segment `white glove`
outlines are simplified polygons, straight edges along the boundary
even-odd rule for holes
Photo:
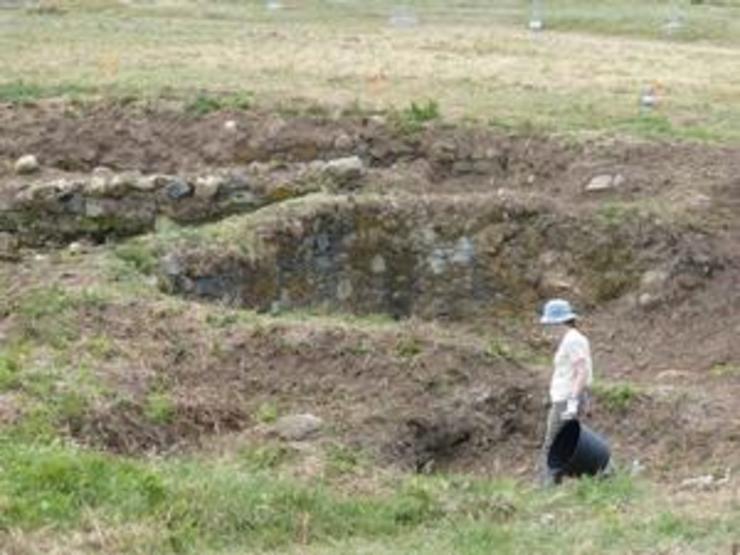
[[[565,411],[562,413],[561,418],[563,420],[571,420],[576,418],[578,414],[578,408],[579,402],[577,398],[570,398],[567,402]]]

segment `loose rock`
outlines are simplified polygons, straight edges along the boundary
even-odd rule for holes
[[[592,178],[585,188],[585,192],[601,192],[615,189],[621,186],[624,182],[624,177],[620,174],[615,175],[607,174],[601,174],[603,175],[598,175]]]
[[[658,291],[665,286],[670,276],[667,272],[660,270],[651,270],[644,273],[641,279],[641,287],[643,290]]]
[[[638,303],[641,308],[646,309],[651,309],[656,307],[660,302],[660,298],[653,294],[648,293],[644,293],[638,296]]]
[[[351,157],[341,158],[329,161],[324,167],[324,172],[340,184],[346,184],[350,182],[361,178],[365,172],[365,166],[362,160],[356,155]]]
[[[273,427],[273,433],[285,441],[303,441],[318,433],[323,426],[323,419],[307,413],[303,414],[288,415],[280,418],[276,421]]]
[[[334,141],[334,148],[341,151],[348,151],[352,149],[354,143],[351,137],[346,133],[342,133],[336,137]]]
[[[87,251],[87,246],[82,243],[78,242],[73,242],[68,245],[68,250],[71,254],[76,255],[81,254]]]
[[[16,173],[22,175],[29,174],[37,172],[40,168],[40,166],[36,156],[28,154],[21,157],[15,162],[14,168]]]

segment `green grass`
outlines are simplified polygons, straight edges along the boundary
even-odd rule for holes
[[[55,85],[47,85],[36,83],[31,83],[21,80],[17,81],[0,83],[0,102],[4,102],[16,104],[29,103],[36,101],[43,98],[56,97],[64,97],[72,100],[77,99],[81,99],[96,92],[93,88],[78,86],[72,83]]]
[[[17,345],[3,348],[0,352],[0,392],[14,389],[19,386],[19,375],[22,369],[23,358],[22,348]]]
[[[443,512],[435,495],[411,482],[399,484],[397,491],[385,497],[343,496],[322,484],[304,485],[257,471],[249,461],[246,466],[200,462],[141,463],[83,451],[70,446],[22,444],[3,439],[0,443],[0,500],[4,509],[0,518],[0,529],[31,530],[46,526],[69,530],[81,525],[86,512],[93,511],[101,521],[111,523],[122,520],[142,520],[159,529],[158,550],[197,553],[205,549],[220,549],[232,546],[243,548],[272,549],[298,542],[319,542],[359,535],[373,537],[388,535],[440,518]]]
[[[400,111],[391,113],[391,122],[400,133],[409,134],[415,133],[421,131],[426,123],[432,122],[441,118],[440,108],[438,102],[430,99],[423,102],[412,101],[407,107]]]
[[[336,444],[328,447],[326,454],[326,472],[330,475],[336,476],[353,473],[362,467],[368,464],[369,460],[363,454],[358,451],[342,445]]]
[[[550,490],[538,490],[517,482],[453,476],[390,477],[373,492],[348,494],[330,480],[297,481],[273,463],[285,459],[279,450],[234,460],[176,459],[146,462],[110,457],[63,444],[38,445],[0,438],[0,530],[11,530],[15,538],[27,536],[31,542],[35,530],[53,530],[61,542],[92,521],[109,531],[107,549],[119,552],[200,553],[456,553],[461,555],[492,553],[652,553],[678,546],[693,553],[715,553],[720,546],[729,546],[740,517],[737,505],[712,515],[670,509],[656,499],[653,486],[622,476],[606,481],[583,480]],[[147,532],[123,537],[115,531],[125,524]]]
[[[70,291],[55,285],[50,286],[41,286],[27,292],[20,299],[15,309],[19,324],[21,339],[38,343],[42,343],[55,349],[63,349],[71,342],[80,337],[80,331],[70,320],[76,316],[78,310],[100,306],[106,302],[101,291],[93,289],[87,289],[80,291]]]
[[[716,377],[729,377],[740,376],[740,364],[729,362],[724,363],[720,363],[713,365],[709,372]]]
[[[264,471],[275,470],[287,463],[295,458],[295,454],[292,449],[281,443],[275,443],[268,442],[257,445],[250,445],[239,450],[239,461],[243,463],[252,471]]]
[[[99,363],[114,355],[114,348],[109,338],[99,333],[88,335],[81,322],[80,316],[89,310],[101,307],[107,301],[97,289],[71,290],[58,286],[30,288],[14,301],[14,325],[0,347],[0,393],[11,393],[19,406],[18,418],[5,431],[19,438],[52,439],[71,426],[79,424],[93,402],[107,393],[94,371]]]
[[[609,411],[616,412],[625,412],[639,396],[641,391],[635,386],[627,383],[613,384],[596,383],[593,388],[593,392],[599,402],[604,404]]]
[[[544,356],[528,346],[520,343],[515,343],[500,336],[496,336],[489,339],[484,352],[489,357],[494,360],[503,360],[516,363],[538,365],[544,362],[542,358]],[[545,356],[545,361],[550,360]]]
[[[162,425],[170,423],[173,419],[175,415],[175,403],[166,392],[150,392],[147,397],[144,409],[144,414],[151,423]]]
[[[395,350],[398,357],[406,359],[412,359],[423,352],[423,344],[421,340],[412,336],[400,337],[396,343]]]
[[[253,105],[253,94],[249,92],[242,92],[225,95],[211,95],[206,93],[202,93],[198,95],[186,105],[185,111],[193,115],[201,117],[210,113],[223,110],[248,110]]]
[[[261,423],[265,424],[269,424],[273,423],[277,420],[279,416],[279,412],[278,408],[275,404],[271,403],[263,403],[258,409],[255,415],[255,420]]]
[[[155,254],[149,245],[144,240],[133,239],[126,242],[115,246],[113,250],[114,255],[135,271],[144,274],[152,274],[156,270],[158,262]]]
[[[0,515],[0,529],[23,528],[33,528],[48,525],[64,527],[78,525],[83,510],[102,508],[118,516],[133,516],[155,510],[164,499],[166,491],[160,477],[138,464],[59,445],[45,446],[21,443],[0,437],[0,498],[4,509]]]
[[[203,93],[198,95],[185,106],[185,111],[197,117],[201,117],[211,113],[223,110],[234,110],[238,111],[250,109],[254,101],[253,94],[247,91],[237,93],[217,95]]]

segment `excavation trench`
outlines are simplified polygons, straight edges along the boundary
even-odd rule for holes
[[[738,163],[723,150],[686,145],[570,144],[550,138],[506,135],[492,130],[430,126],[409,134],[378,118],[285,118],[271,114],[217,113],[201,119],[162,112],[145,114],[103,105],[78,118],[49,110],[36,128],[1,114],[0,137],[14,136],[17,140],[0,144],[8,161],[29,152],[37,154],[43,168],[31,175],[0,174],[0,258],[24,264],[30,248],[64,247],[72,241],[129,242],[111,247],[141,261],[165,292],[193,301],[183,314],[162,313],[135,302],[89,310],[81,324],[105,331],[128,351],[146,353],[143,363],[121,375],[101,364],[114,390],[129,392],[126,402],[103,402],[64,423],[70,433],[84,442],[120,453],[163,452],[199,444],[208,436],[254,431],[260,406],[273,402],[285,413],[312,410],[334,425],[341,440],[374,452],[380,458],[424,472],[447,466],[459,469],[508,469],[533,453],[541,436],[544,406],[536,392],[544,389],[541,377],[504,348],[439,341],[424,331],[369,333],[341,326],[320,329],[289,322],[241,327],[226,322],[209,335],[225,306],[287,316],[300,309],[361,315],[382,314],[404,321],[483,323],[517,320],[525,329],[545,297],[567,296],[586,312],[603,315],[612,351],[602,350],[595,332],[595,349],[617,369],[634,342],[673,352],[665,360],[692,359],[685,341],[666,341],[660,327],[679,306],[688,319],[712,327],[702,307],[721,304],[735,264],[717,237],[693,220],[642,208],[649,201],[669,203],[679,215],[723,214],[714,196],[733,199]],[[627,406],[597,408],[596,419],[627,453],[644,449],[657,457],[675,448],[676,436],[661,437],[654,431],[674,426],[678,402],[640,394]],[[699,422],[719,420],[721,415],[704,413],[684,426],[684,438],[701,458],[714,453]],[[154,383],[167,391],[173,407],[167,422],[153,423],[147,415],[147,388]],[[697,180],[707,180],[700,195],[694,190]],[[75,130],[76,141],[59,140]]]

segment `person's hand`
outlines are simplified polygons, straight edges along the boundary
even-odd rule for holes
[[[563,420],[571,420],[576,418],[578,414],[578,407],[579,403],[577,398],[572,398],[567,401],[565,412],[562,413],[561,418]]]

